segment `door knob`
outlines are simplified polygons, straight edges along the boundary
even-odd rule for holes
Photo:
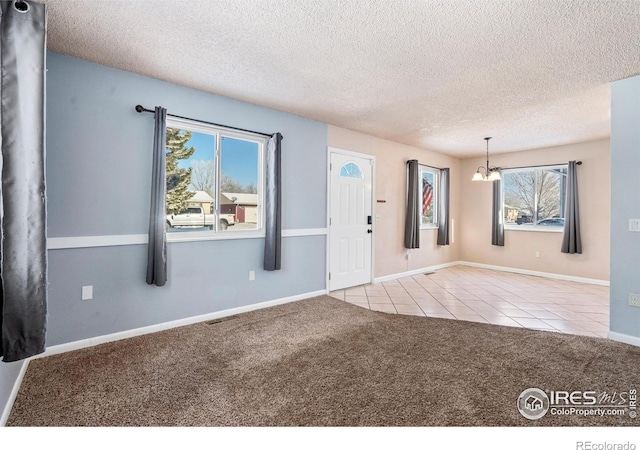
[[[373,232],[372,229],[368,229],[367,232],[368,234],[369,232],[369,234]]]

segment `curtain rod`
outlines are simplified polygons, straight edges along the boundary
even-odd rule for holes
[[[510,167],[499,167],[499,169],[504,170],[524,169],[529,168],[545,167],[560,166],[568,164],[566,163],[561,163],[557,164],[550,164],[540,165],[530,166]],[[582,161],[576,161],[576,165],[582,165]]]
[[[272,138],[273,134],[269,134],[256,131],[239,128],[221,124],[190,118],[176,115],[167,113],[167,117],[168,116],[180,119],[188,120],[215,126],[223,127],[229,129],[260,135]],[[147,109],[140,105],[136,105],[135,109],[138,113],[147,112],[156,114],[154,110]]]
[[[504,170],[523,169],[527,168],[540,167],[548,167],[565,165],[568,163],[559,163],[557,164],[550,164],[530,166],[510,167],[498,167],[499,169]],[[444,170],[441,168],[421,163],[418,160],[418,164],[424,166],[434,169],[439,170]],[[582,165],[584,163],[581,161],[576,161],[577,166],[578,165]],[[409,161],[406,161],[406,165],[408,165]]]
[[[428,167],[432,169],[441,170],[443,170],[443,168],[441,168],[425,164],[421,163],[418,160],[418,164],[423,166]],[[406,165],[408,165],[408,163],[412,160],[408,160],[407,162],[406,160]]]

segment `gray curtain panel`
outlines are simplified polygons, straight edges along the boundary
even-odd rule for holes
[[[281,270],[281,148],[282,134],[276,133],[270,139],[267,146],[266,165],[265,219],[265,239],[264,262],[264,270],[269,271]]]
[[[450,168],[444,168],[440,170],[439,196],[438,215],[438,226],[437,245],[450,245],[449,228],[450,191]]]
[[[147,284],[159,286],[165,286],[167,279],[167,260],[165,223],[166,219],[166,170],[165,166],[166,154],[166,109],[161,107],[155,107],[155,122],[153,148],[152,179],[148,246],[148,262],[146,280]]]
[[[563,238],[561,252],[572,254],[582,254],[580,227],[579,204],[578,200],[577,169],[576,161],[569,161],[568,166],[566,192],[565,218]]]
[[[503,213],[501,193],[502,189],[501,187],[502,181],[493,181],[492,211],[492,245],[497,246],[504,246],[504,230]]]
[[[417,160],[409,160],[407,163],[407,199],[406,208],[405,229],[404,244],[406,249],[420,248],[420,225],[421,201],[422,199],[419,176],[419,164]]]
[[[0,354],[5,362],[17,361],[43,352],[45,348],[47,299],[46,198],[45,173],[45,90],[46,12],[45,5],[33,2],[23,2],[16,7],[12,2],[0,1],[1,97],[0,126],[1,130],[0,185],[0,321],[1,327]]]

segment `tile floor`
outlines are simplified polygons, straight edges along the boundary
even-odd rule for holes
[[[609,287],[489,270],[465,266],[455,266],[431,273],[402,278],[391,281],[355,287],[329,293],[334,297],[365,308],[382,312],[454,319],[598,337],[606,337],[609,329]]]

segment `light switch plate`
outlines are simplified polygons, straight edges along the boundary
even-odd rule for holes
[[[93,298],[93,286],[83,286],[82,289],[82,300],[89,300]]]
[[[629,219],[629,231],[636,232],[640,232],[640,219]]]

